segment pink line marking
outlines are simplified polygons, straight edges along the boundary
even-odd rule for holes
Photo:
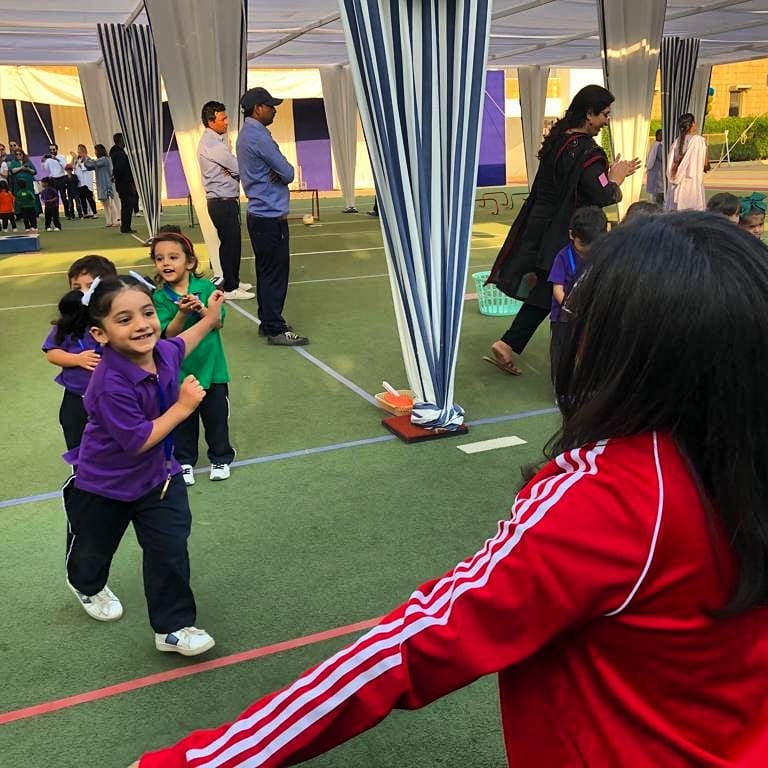
[[[376,625],[381,619],[375,618],[301,637],[207,661],[131,680],[86,692],[3,713],[0,713],[0,725],[41,715],[133,691],[146,687],[197,674],[313,644],[370,628]]]

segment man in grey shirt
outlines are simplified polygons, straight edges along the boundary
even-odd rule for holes
[[[227,299],[253,299],[256,295],[249,291],[251,284],[240,282],[239,275],[241,256],[240,188],[238,162],[229,149],[227,143],[228,118],[225,105],[215,101],[208,101],[202,107],[201,118],[205,129],[198,145],[198,159],[207,200],[207,208],[220,242],[219,256],[223,275],[222,289]]]

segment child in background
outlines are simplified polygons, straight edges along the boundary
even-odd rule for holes
[[[486,675],[497,674],[502,726],[509,765],[542,768],[630,766],[634,768],[762,768],[766,765],[768,641],[768,402],[765,396],[765,362],[768,358],[768,248],[722,218],[697,212],[637,218],[596,241],[588,268],[573,290],[574,315],[558,389],[563,421],[544,451],[548,461],[517,493],[510,515],[478,551],[443,576],[423,584],[363,636],[274,693],[258,698],[233,722],[189,735],[175,746],[143,755],[139,768],[231,767],[276,768],[306,761],[378,724],[393,709],[418,709]],[[325,766],[350,763],[348,755],[322,761]],[[180,721],[189,711],[179,699],[175,716]],[[164,700],[156,715],[174,717]],[[402,744],[420,736],[397,732]],[[435,759],[452,766],[450,754]]]
[[[64,166],[65,174],[63,183],[63,187],[65,195],[64,199],[65,213],[67,219],[71,220],[75,220],[75,211],[77,211],[77,217],[83,219],[83,213],[82,204],[79,192],[80,183],[78,178],[74,173],[74,167],[70,162]]]
[[[58,307],[60,315],[54,326],[43,343],[42,349],[50,363],[62,369],[55,379],[56,383],[63,387],[64,391],[59,413],[59,421],[64,434],[67,450],[79,446],[87,419],[83,399],[91,374],[100,360],[100,346],[89,332],[81,306],[82,297],[97,277],[104,278],[117,275],[115,265],[103,256],[89,255],[76,260],[70,267],[68,273],[70,291],[60,300]]]
[[[707,203],[706,210],[709,212],[721,214],[733,222],[739,224],[739,217],[740,201],[738,197],[728,192],[722,192],[712,196]]]
[[[195,483],[194,470],[198,457],[199,423],[202,419],[211,464],[210,480],[224,480],[230,477],[230,465],[236,454],[229,441],[228,420],[229,411],[228,390],[229,374],[219,329],[224,317],[223,307],[218,324],[194,352],[185,359],[181,369],[181,378],[192,373],[207,392],[199,407],[175,431],[176,457],[181,464],[184,480],[188,486]],[[157,279],[161,287],[152,295],[161,328],[166,338],[171,338],[192,327],[208,314],[207,303],[216,290],[212,282],[200,278],[197,273],[198,263],[192,243],[182,234],[162,231],[152,239],[151,258],[158,271]]]
[[[48,232],[61,230],[61,224],[59,216],[59,193],[53,181],[49,176],[42,180],[42,190],[40,194],[40,198],[43,205],[45,220],[45,228]]]
[[[593,243],[599,236],[607,231],[607,219],[602,209],[597,206],[588,206],[576,209],[571,218],[569,229],[570,243],[558,253],[554,260],[548,279],[553,286],[553,296],[550,318],[551,336],[550,353],[551,377],[554,385],[562,350],[568,333],[569,310],[563,306],[565,301],[584,267],[585,260]]]
[[[15,203],[17,216],[23,219],[26,233],[37,233],[37,199],[35,195],[28,186],[28,182],[24,179],[17,179],[15,182]]]
[[[622,220],[622,224],[627,222],[639,215],[658,215],[664,213],[663,208],[659,205],[653,202],[641,200],[633,203],[628,207]]]
[[[9,188],[7,181],[4,179],[0,179],[0,220],[3,231],[18,231],[14,210],[15,208],[15,199]]]
[[[763,238],[766,209],[766,195],[754,192],[749,196],[741,198],[739,214],[739,226],[754,235],[759,239]]]
[[[173,452],[172,431],[196,409],[206,393],[192,375],[179,384],[181,363],[216,325],[224,296],[218,291],[209,298],[210,314],[170,341],[160,339],[160,328],[151,297],[151,286],[138,276],[96,279],[82,298],[81,310],[95,340],[102,345],[102,358],[91,379],[84,399],[88,420],[79,448],[64,455],[67,460],[77,465],[77,472],[62,489],[69,525],[66,567],[68,585],[87,614],[98,621],[113,621],[122,617],[123,606],[107,585],[110,564],[128,524],[132,522],[143,553],[144,587],[157,650],[195,656],[215,646],[210,634],[195,627],[196,607],[191,587],[187,541],[192,523],[186,488]]]

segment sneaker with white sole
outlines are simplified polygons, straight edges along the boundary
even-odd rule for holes
[[[90,617],[96,620],[106,622],[118,620],[123,616],[123,607],[116,595],[106,586],[99,592],[92,596],[88,596],[78,590],[67,580],[67,585],[77,598],[83,608]]]
[[[249,300],[255,298],[255,294],[249,291],[238,288],[231,291],[224,292],[224,298],[227,300]]]
[[[214,481],[227,480],[230,476],[230,468],[228,464],[215,464],[217,463],[211,465],[210,474],[210,480]]]
[[[283,346],[301,346],[309,344],[309,339],[294,331],[287,331],[274,335],[267,336],[268,343],[272,345]]]
[[[182,472],[182,476],[186,486],[191,486],[195,484],[194,469],[192,465],[186,464],[181,465]]]
[[[155,643],[158,651],[169,652],[176,652],[184,656],[195,656],[203,653],[214,647],[216,641],[204,630],[192,626],[183,628],[167,634],[155,634]]]
[[[252,283],[244,282],[240,281],[238,287],[238,289],[245,291],[249,291],[253,287]]]

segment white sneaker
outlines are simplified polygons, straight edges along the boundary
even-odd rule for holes
[[[119,620],[123,614],[123,607],[116,595],[106,586],[99,592],[95,595],[89,597],[78,590],[67,580],[67,585],[75,595],[87,614],[96,620],[105,622]]]
[[[230,476],[230,468],[228,464],[212,464],[210,471],[210,480],[215,481],[228,479]]]
[[[176,652],[184,656],[195,656],[203,653],[214,647],[215,641],[206,631],[193,626],[183,628],[167,634],[155,634],[155,642],[157,650],[165,652]]]
[[[224,298],[227,300],[247,300],[255,298],[255,294],[251,292],[242,289],[238,287],[238,288],[232,291],[224,292]]]
[[[194,470],[192,465],[186,464],[181,465],[182,470],[182,474],[185,485],[190,486],[195,484]]]
[[[51,232],[54,231],[52,227],[47,227],[46,230],[47,232]]]
[[[56,227],[55,226],[54,231],[61,231],[60,227]]]
[[[245,291],[250,291],[250,289],[254,286],[250,283],[240,281],[237,289]]]

